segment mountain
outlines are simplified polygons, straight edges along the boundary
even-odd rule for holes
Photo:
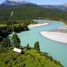
[[[19,4],[16,2],[11,1],[7,0],[6,0],[0,5],[5,6],[11,6],[9,5],[13,6],[21,4],[19,2]]]
[[[67,7],[67,3],[63,3],[65,4],[63,5]]]
[[[51,8],[49,9],[55,9],[63,11],[67,11],[67,3],[65,3],[62,5],[39,5],[25,1],[20,1],[16,2],[18,1],[9,0],[5,0],[0,6],[19,6],[23,5],[21,6],[26,5],[30,5],[37,6],[43,8],[49,8],[47,9]]]
[[[11,0],[6,0],[0,5],[3,6],[18,6],[24,4],[32,4],[30,2],[24,1],[19,1],[19,2]]]
[[[55,9],[63,11],[67,11],[67,6],[65,5],[41,5],[42,8],[49,8],[47,9],[51,8],[49,9]]]
[[[39,5],[32,3],[27,2],[25,1],[19,2],[13,1],[15,2],[8,0],[4,1],[0,6],[0,20],[11,20],[9,19],[13,20],[17,20],[28,19],[36,19],[43,18],[41,19],[46,18],[46,19],[49,18],[47,19],[60,20],[67,20],[67,7],[64,5]],[[10,15],[13,10],[13,14],[11,18]],[[19,7],[19,5],[20,5],[20,6]],[[2,6],[3,6],[3,7],[2,8]],[[6,7],[5,8],[5,6],[6,6]],[[11,6],[11,7],[10,8],[10,6]]]

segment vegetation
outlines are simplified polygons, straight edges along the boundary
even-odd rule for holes
[[[16,33],[14,31],[11,38],[12,44],[12,46],[15,47],[20,47],[20,40]]]
[[[29,49],[24,48],[22,49],[24,53],[18,54],[15,52],[14,53],[12,48],[3,48],[5,49],[0,49],[0,65],[1,67],[5,67],[6,64],[6,67],[62,67],[62,66],[59,61],[58,63],[55,59],[54,61],[53,58],[48,56],[48,55],[45,54],[47,53],[43,53],[36,50],[32,48],[28,50]]]
[[[11,43],[10,38],[8,37],[4,38],[3,37],[1,41],[0,39],[0,48],[12,47],[10,46],[12,46]]]
[[[2,40],[0,44],[2,48],[3,46],[5,48],[6,47],[10,47],[11,46],[10,43],[10,39],[4,38],[3,41]]]
[[[28,45],[30,44],[27,44],[26,49],[29,50],[32,48]]]
[[[50,9],[46,8],[43,8],[39,6],[33,5],[29,4],[31,5],[28,4],[27,5],[15,6],[11,7],[7,7],[7,9],[4,5],[4,7],[0,6],[0,20],[17,20],[15,21],[20,20],[24,19],[22,20],[27,19],[37,19],[42,18],[40,19],[44,18],[43,19],[49,18],[47,19],[61,20],[67,20],[66,15],[67,17],[67,12],[61,11],[56,9],[52,9],[48,8]],[[13,9],[13,11],[14,13],[12,17],[10,19],[10,14]]]
[[[65,21],[64,22],[67,26],[67,21]]]
[[[20,21],[22,20],[18,21],[10,21],[6,20],[8,21],[1,20],[0,23],[0,37],[1,35],[0,39],[3,38],[7,37],[7,35],[11,34],[13,31],[18,32],[16,33],[23,31],[28,31],[29,30],[28,25],[31,23],[37,23],[31,20],[24,20]],[[2,24],[2,22],[3,22],[3,23]]]
[[[61,63],[55,60],[50,56],[49,57],[47,53],[44,53],[40,52],[40,48],[38,40],[36,43],[35,43],[33,48],[29,46],[29,45],[28,43],[26,47],[24,47],[20,46],[20,40],[15,32],[14,33],[12,36],[11,40],[10,42],[9,38],[7,38],[0,42],[0,66],[2,67],[6,67],[4,66],[9,67],[62,67],[62,65],[60,64]],[[20,54],[13,51],[13,48],[16,47],[22,50],[22,52]]]
[[[35,41],[34,48],[35,49],[37,49],[35,50],[40,51],[39,41],[37,41],[36,43]]]

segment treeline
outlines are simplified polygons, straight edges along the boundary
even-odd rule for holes
[[[21,42],[16,32],[13,32],[11,36],[7,36],[7,37],[2,40],[4,41],[0,41],[0,48],[10,48],[10,47],[14,48],[14,47],[18,48],[22,48],[23,45],[20,44]],[[34,45],[34,48],[38,51],[40,51],[40,48],[38,40]],[[28,43],[26,48],[29,49],[30,49],[29,45]]]
[[[6,64],[6,67],[62,67],[61,63],[55,60],[50,56],[47,55],[49,54],[41,52],[40,50],[40,46],[39,41],[35,42],[34,47],[30,47],[28,43],[27,46],[23,47],[23,44],[21,47],[20,42],[20,40],[16,33],[14,32],[11,38],[11,42],[9,39],[10,38],[5,39],[1,42],[0,43],[0,47],[1,45],[0,50],[0,65],[1,67],[5,67]],[[18,48],[22,50],[22,52],[20,54],[13,51],[13,48]]]
[[[15,21],[11,20],[12,21],[5,20],[7,21],[1,20],[0,23],[0,39],[3,38],[7,37],[7,35],[11,34],[13,31],[18,32],[16,33],[23,31],[28,31],[29,30],[28,25],[31,23],[37,23],[31,20],[19,20]]]
[[[54,9],[42,8],[40,6],[30,5],[22,5],[24,6],[20,6],[8,7],[4,7],[6,6],[2,7],[0,5],[0,20],[11,20],[9,19],[16,20],[29,19],[37,19],[41,18],[44,19],[49,18],[47,19],[61,20],[67,20],[66,16],[67,18],[67,12],[65,12],[58,10]],[[10,14],[13,9],[13,11],[14,13],[12,17],[10,17]]]

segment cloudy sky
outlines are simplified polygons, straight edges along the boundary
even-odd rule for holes
[[[14,0],[17,1],[26,1],[39,4],[62,4],[67,3],[67,0]],[[0,4],[1,3],[6,0],[0,0]]]

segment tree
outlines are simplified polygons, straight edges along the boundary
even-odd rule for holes
[[[34,48],[35,49],[39,51],[40,51],[39,41],[37,41],[36,43],[35,41]]]
[[[31,49],[28,43],[26,47],[29,51]]]
[[[1,40],[1,46],[4,47],[9,47],[10,45],[10,40],[8,38],[4,38],[2,42]]]
[[[8,47],[11,47],[11,43],[9,35],[6,39],[8,44]]]
[[[16,33],[14,31],[11,38],[11,40],[13,47],[20,47],[20,40]]]

